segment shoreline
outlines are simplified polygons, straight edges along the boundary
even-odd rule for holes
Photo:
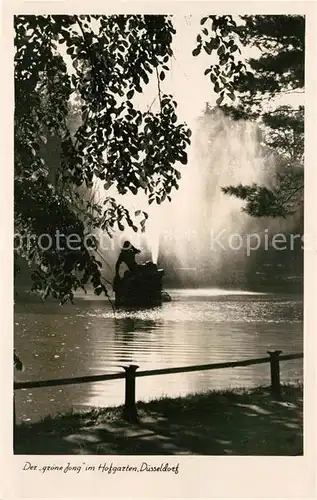
[[[75,412],[46,417],[42,421],[33,423],[22,423],[16,427],[15,438],[15,454],[26,454],[75,455],[79,454],[130,455],[280,455],[303,455],[303,385],[282,385],[283,401],[273,401],[269,387],[262,386],[251,389],[216,390],[177,398],[161,398],[145,403],[137,401],[137,409],[139,418],[137,423],[128,423],[122,418],[123,406],[104,408],[94,408],[87,411]]]

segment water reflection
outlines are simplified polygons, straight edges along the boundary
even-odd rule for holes
[[[136,332],[145,331],[150,332],[156,328],[158,328],[160,322],[149,319],[145,319],[137,317],[122,317],[116,319],[115,324],[115,332],[117,335],[126,334],[130,335],[131,333]]]
[[[195,290],[190,294],[175,292],[173,302],[165,304],[160,308],[146,310],[118,311],[115,316],[108,304],[101,301],[79,300],[75,306],[68,305],[61,308],[49,303],[39,304],[17,304],[15,312],[15,346],[26,366],[26,371],[17,374],[17,380],[60,378],[96,373],[118,372],[123,364],[137,364],[142,369],[149,369],[237,360],[265,356],[268,349],[281,349],[286,353],[302,351],[302,302],[300,297],[275,295],[254,295],[207,293]],[[50,413],[56,413],[72,406],[122,404],[124,392],[123,380],[111,382],[22,391],[17,392],[17,413],[22,419],[35,418]],[[137,380],[137,398],[146,400],[166,394],[171,396],[206,390],[213,387],[256,385],[269,382],[268,365],[259,365],[250,367],[141,378]],[[281,366],[283,381],[298,380],[302,377],[302,361],[293,361]]]

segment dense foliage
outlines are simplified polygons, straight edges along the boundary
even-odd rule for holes
[[[135,231],[144,229],[147,215],[138,211],[132,215],[111,196],[107,196],[107,190],[114,186],[120,194],[144,192],[150,202],[160,203],[170,199],[181,175],[178,167],[187,163],[187,153],[191,132],[177,117],[177,104],[173,96],[163,93],[164,80],[173,55],[172,43],[175,30],[170,16],[157,15],[67,16],[48,15],[44,16],[15,16],[15,229],[19,242],[15,254],[26,259],[33,271],[32,276],[35,289],[64,301],[73,298],[73,291],[91,282],[97,294],[107,291],[95,253],[98,243],[93,236],[85,237],[91,229],[99,228],[111,236],[115,229],[122,230],[127,224]],[[218,97],[217,104],[234,118],[261,118],[264,143],[283,160],[275,191],[259,186],[226,186],[223,191],[246,200],[246,212],[256,216],[284,216],[289,213],[302,195],[303,131],[303,107],[296,111],[283,107],[270,114],[263,114],[261,99],[300,88],[304,85],[304,19],[300,16],[243,16],[243,24],[236,23],[232,16],[210,16],[202,18],[193,55],[197,56],[203,51],[211,56],[213,63],[204,71]],[[159,106],[156,111],[138,108],[136,98],[153,80],[157,88]],[[101,204],[86,197],[82,193],[92,188],[95,179],[104,184],[105,195]],[[259,49],[259,57],[239,60],[243,48],[252,45]],[[73,133],[69,124],[75,107],[81,122]],[[63,242],[71,235],[78,235],[76,249],[71,249]],[[56,234],[63,235],[62,241],[56,238]]]
[[[159,203],[169,197],[180,176],[175,164],[187,164],[186,146],[190,143],[190,131],[178,121],[176,110],[177,105],[172,96],[161,93],[160,84],[164,79],[172,53],[171,44],[175,31],[169,18],[165,16],[49,16],[15,16],[15,232],[20,235],[19,253],[33,266],[34,287],[46,295],[51,294],[62,301],[73,298],[73,290],[91,280],[97,294],[107,291],[101,279],[100,266],[91,251],[98,245],[94,237],[84,244],[87,217],[91,227],[98,227],[110,233],[117,226],[121,229],[127,224],[138,230],[130,213],[113,198],[106,197],[103,205],[87,206],[79,188],[91,187],[94,178],[104,181],[105,191],[113,184],[120,193],[144,191],[152,201]],[[141,93],[153,74],[157,79],[160,106],[158,112],[141,111],[134,106],[132,99],[135,93]],[[74,94],[80,99],[81,124],[72,138],[68,125],[69,100]],[[48,167],[44,147],[57,137],[60,152],[53,169]],[[75,251],[56,243],[56,230],[66,236],[77,234],[80,241]],[[42,234],[54,243],[44,250],[40,240]],[[81,201],[80,211],[76,199]]]
[[[250,185],[227,186],[222,189],[227,194],[235,196],[246,201],[244,211],[253,216],[260,217],[286,217],[296,212],[303,213],[304,163],[304,109],[301,105],[297,110],[287,106],[282,106],[269,113],[262,114],[259,124],[262,137],[262,142],[264,154],[272,157],[276,167],[276,176],[273,188],[256,184]]]
[[[259,48],[259,57],[248,58],[247,63],[250,71],[240,75],[236,80],[236,88],[239,98],[237,106],[224,105],[222,109],[234,119],[257,119],[262,132],[263,142],[268,150],[273,154],[278,165],[278,173],[274,189],[259,185],[245,186],[227,186],[222,190],[227,194],[236,196],[246,201],[244,210],[252,216],[263,217],[285,217],[297,210],[303,211],[304,165],[304,110],[303,105],[296,109],[290,106],[278,106],[265,113],[265,104],[279,96],[303,91],[304,81],[305,21],[303,16],[278,15],[280,16],[243,16],[245,24],[237,29],[241,43],[245,46]]]
[[[238,33],[239,29],[235,21],[231,15],[219,16],[211,15],[201,19],[201,31],[197,36],[197,45],[193,52],[193,56],[198,56],[203,49],[209,55],[216,56],[215,62],[210,67],[205,70],[204,74],[208,76],[213,86],[214,93],[219,94],[217,101],[219,107],[225,99],[234,100],[238,82],[242,79],[247,78],[250,74],[248,71],[245,63],[238,59],[241,51],[238,45],[240,41]]]

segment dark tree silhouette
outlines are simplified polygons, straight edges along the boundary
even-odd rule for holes
[[[152,77],[157,78],[158,89],[169,68],[172,38],[175,32],[171,20],[166,16],[15,16],[15,230],[23,244],[19,245],[18,251],[33,267],[34,288],[42,292],[44,298],[51,294],[63,301],[73,298],[73,291],[91,281],[97,295],[107,291],[101,280],[100,262],[96,261],[93,252],[98,242],[92,237],[83,244],[88,221],[90,228],[99,228],[111,234],[115,227],[122,229],[127,224],[138,231],[132,215],[112,197],[106,197],[103,205],[91,203],[82,196],[83,188],[91,188],[94,178],[104,181],[105,191],[114,184],[120,194],[142,190],[147,194],[149,201],[159,203],[169,198],[180,176],[176,166],[187,163],[186,147],[190,142],[190,132],[184,124],[178,122],[176,111],[177,104],[171,95],[165,95],[160,89],[159,112],[141,111],[134,106],[132,99],[135,93],[141,93]],[[81,124],[72,137],[69,127],[69,100],[75,94],[78,98]],[[56,231],[66,236],[79,235],[79,242],[75,251],[56,243]],[[49,165],[51,140],[57,140],[58,153],[54,165]],[[38,242],[42,234],[46,236],[45,249]],[[146,214],[138,225],[144,228]]]
[[[104,184],[105,193],[114,185],[120,194],[144,192],[150,202],[160,203],[170,199],[181,175],[178,167],[187,163],[187,153],[191,132],[177,117],[177,104],[172,95],[163,94],[163,83],[172,55],[172,42],[175,31],[171,17],[160,15],[65,16],[47,15],[43,16],[15,16],[15,229],[20,242],[15,254],[24,257],[33,269],[33,287],[45,297],[52,295],[61,301],[72,300],[74,290],[91,282],[96,294],[108,293],[101,275],[101,263],[94,258],[98,243],[93,236],[85,240],[87,230],[99,228],[111,235],[116,228],[123,230],[126,224],[136,231],[144,229],[147,215],[139,211],[132,215],[111,196],[105,196],[103,203],[93,201],[82,194],[97,180]],[[230,111],[239,114],[239,104],[247,102],[256,109],[258,95],[291,90],[303,85],[304,22],[301,16],[244,16],[245,26],[237,25],[232,16],[211,16],[201,18],[201,27],[193,53],[195,57],[203,50],[214,57],[215,62],[205,72],[218,96],[218,105],[225,107],[238,96],[238,105]],[[152,79],[156,79],[159,107],[158,112],[140,110],[135,104],[134,96],[142,92]],[[249,187],[249,191],[230,192],[249,201],[264,198],[268,215],[275,203],[273,193],[264,193]],[[268,117],[263,117],[263,124],[275,132],[271,147],[277,148],[277,133],[290,127],[290,119],[283,126],[280,115],[273,126]],[[241,48],[252,43],[261,49],[261,57],[244,62],[239,59]],[[80,117],[80,126],[72,133],[70,123],[74,105]],[[78,235],[76,250],[71,250],[64,244],[65,238],[74,234]],[[64,236],[63,244],[55,239],[57,233]],[[245,108],[243,112],[248,116],[257,111]],[[249,213],[262,215],[253,207]],[[298,133],[296,145],[302,139]]]
[[[84,196],[85,190],[92,188],[94,179],[104,182],[105,192],[114,185],[120,194],[142,191],[148,196],[149,203],[170,200],[173,189],[177,188],[181,174],[177,167],[187,163],[187,149],[191,133],[185,124],[179,123],[176,110],[177,104],[172,95],[164,94],[162,86],[173,53],[171,45],[175,30],[170,16],[157,15],[67,16],[15,16],[15,229],[20,241],[16,254],[26,259],[33,268],[33,288],[42,292],[44,298],[51,295],[63,301],[73,298],[73,291],[91,282],[97,294],[108,293],[100,272],[101,263],[93,256],[98,244],[93,236],[83,245],[86,229],[100,228],[111,236],[115,228],[122,230],[126,224],[136,230],[144,230],[147,214],[138,211],[132,215],[112,197],[106,196],[102,205]],[[242,69],[241,63],[235,63],[235,54],[239,50],[231,39],[236,25],[231,16],[209,16],[201,20],[202,34],[197,36],[198,47],[194,51],[194,55],[200,51],[203,45],[208,54],[216,50],[219,64],[207,71],[216,91],[224,86],[228,94],[233,99],[232,76],[237,76]],[[142,111],[135,106],[133,98],[154,78],[157,84],[159,107],[158,112]],[[76,233],[80,239],[75,251],[56,243],[57,231],[65,237]],[[80,126],[71,134],[70,122],[73,114],[80,116]],[[39,240],[44,234],[49,245],[45,250]],[[213,40],[202,40],[205,35],[213,34]]]
[[[262,132],[263,141],[269,151],[275,155],[279,170],[274,190],[260,185],[245,186],[224,186],[223,191],[246,201],[244,211],[255,217],[286,217],[303,204],[303,185],[304,121],[304,109],[301,105],[298,109],[287,106],[281,106],[269,113],[262,112],[265,108],[264,104],[280,95],[295,92],[303,92],[304,81],[305,20],[303,16],[292,15],[242,16],[243,24],[231,29],[239,39],[240,44],[245,47],[257,47],[259,56],[247,59],[242,71],[233,76],[233,84],[237,98],[235,107],[226,101],[221,107],[223,111],[234,119],[256,119]],[[224,91],[220,91],[219,106],[226,96]],[[231,31],[229,37],[233,36]]]
[[[259,126],[261,133],[264,153],[273,157],[277,167],[277,173],[274,188],[270,189],[256,184],[249,186],[243,185],[223,187],[223,192],[229,195],[235,196],[246,201],[243,211],[253,216],[260,217],[286,217],[296,212],[303,213],[304,164],[304,109],[301,105],[297,110],[287,106],[282,106],[270,113],[263,113]]]

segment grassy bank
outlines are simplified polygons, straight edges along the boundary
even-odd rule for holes
[[[138,424],[129,424],[122,419],[122,407],[102,409],[98,408],[84,412],[48,417],[37,423],[19,425],[16,434],[15,454],[66,454],[169,455],[173,454],[222,455],[301,455],[303,450],[302,440],[303,436],[302,420],[303,402],[303,390],[301,386],[283,386],[283,401],[273,401],[268,388],[262,387],[250,390],[236,390],[216,391],[179,398],[165,398],[137,404],[139,419]]]

